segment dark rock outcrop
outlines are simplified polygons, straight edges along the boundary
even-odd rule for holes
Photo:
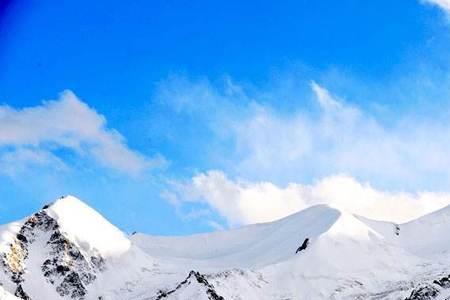
[[[104,268],[104,259],[100,256],[95,256],[87,257],[80,251],[76,245],[64,236],[59,227],[57,221],[48,215],[44,208],[24,222],[14,241],[10,246],[9,251],[3,255],[2,260],[3,270],[17,286],[15,294],[18,297],[26,300],[31,299],[23,288],[22,283],[31,244],[35,243],[37,239],[42,237],[46,238],[44,249],[47,259],[42,262],[41,269],[42,273],[49,283],[55,286],[55,290],[62,296],[67,296],[73,299],[83,300],[87,292],[86,286],[92,283],[96,278],[96,273],[100,271]]]
[[[412,291],[409,297],[404,300],[431,300],[438,296],[439,292],[440,291],[436,288],[432,286],[424,286],[419,288]]]
[[[309,243],[309,238],[306,238],[303,242],[301,246],[298,248],[297,249],[295,253],[297,254],[299,252],[304,250],[308,247]]]
[[[406,300],[430,300],[434,299],[439,296],[442,289],[446,289],[450,288],[450,275],[449,275],[442,277],[433,281],[432,283],[424,285],[420,287],[415,289],[411,292],[410,296],[405,299]]]
[[[168,297],[172,294],[181,289],[185,286],[190,285],[193,279],[198,283],[205,287],[208,299],[213,300],[226,300],[222,296],[218,295],[213,285],[208,282],[205,275],[203,275],[198,272],[192,270],[189,274],[186,279],[181,282],[173,289],[169,291],[160,291],[155,299],[156,300],[160,300]]]

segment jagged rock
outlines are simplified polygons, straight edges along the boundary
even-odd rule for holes
[[[412,291],[409,297],[404,300],[425,300],[434,299],[438,296],[439,296],[441,288],[442,289],[446,289],[450,288],[450,275],[443,277],[439,279],[434,280],[431,284],[426,285]]]
[[[86,289],[82,282],[80,276],[76,273],[72,271],[66,277],[65,275],[63,282],[56,288],[57,292],[62,296],[70,295],[71,298],[76,299],[83,299],[83,298],[86,294]]]
[[[427,286],[429,285],[418,288],[412,291],[409,297],[404,300],[431,300],[438,296],[439,292],[439,290],[432,286]]]
[[[190,281],[193,278],[200,284],[204,286],[206,289],[206,293],[208,297],[208,299],[213,300],[225,300],[222,296],[218,295],[213,285],[208,282],[205,276],[196,271],[193,270],[192,269],[186,279],[179,283],[173,290],[167,291],[159,291],[158,295],[156,296],[155,300],[160,300],[166,298],[170,295],[173,294],[184,287],[184,286],[189,285]]]
[[[443,288],[450,288],[450,274],[449,276],[443,277],[440,279],[433,281],[433,283]]]
[[[397,224],[395,224],[395,231],[394,231],[396,236],[399,236],[400,234],[400,226]]]
[[[16,236],[15,240],[10,246],[10,251],[3,255],[2,264],[5,272],[9,275],[11,279],[17,286],[15,293],[17,297],[24,299],[30,299],[23,287],[20,283],[23,282],[23,276],[25,268],[25,262],[29,255],[29,246],[34,243],[39,236],[51,233],[47,241],[45,251],[47,252],[48,258],[42,263],[41,270],[49,283],[55,286],[56,291],[62,296],[68,296],[73,299],[83,300],[87,292],[86,286],[92,283],[96,278],[95,273],[102,270],[105,263],[103,258],[99,256],[85,257],[75,245],[60,232],[58,223],[47,214],[45,210],[41,210],[40,212],[36,213],[25,222]]]
[[[31,300],[31,299],[24,291],[21,285],[19,284],[17,287],[15,294],[15,296],[16,296],[22,299],[27,300]]]

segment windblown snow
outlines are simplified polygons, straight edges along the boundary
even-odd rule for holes
[[[237,229],[182,237],[165,237],[136,234],[128,236],[83,202],[70,195],[57,200],[29,217],[0,227],[0,299],[31,299],[35,300],[84,299],[150,300],[167,299],[191,300],[198,299],[248,299],[252,300],[327,299],[450,299],[450,206],[405,224],[397,224],[372,220],[325,205],[313,206],[283,219],[269,223],[251,225]]]

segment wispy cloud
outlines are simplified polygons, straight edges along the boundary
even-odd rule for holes
[[[439,7],[445,11],[446,13],[450,14],[450,0],[423,0],[424,3],[427,3],[438,6]]]
[[[90,159],[106,167],[130,174],[135,175],[151,167],[159,164],[163,160],[158,158],[152,159],[130,149],[126,144],[124,137],[115,130],[107,127],[105,117],[99,114],[93,109],[83,102],[72,91],[64,91],[58,100],[45,102],[39,106],[17,109],[7,106],[0,106],[0,162],[3,173],[11,174],[30,165],[50,165],[62,168],[65,164],[60,152],[65,149],[71,151],[80,157]]]
[[[331,95],[329,91],[318,84],[314,81],[312,81],[311,84],[311,88],[314,92],[316,96],[316,98],[320,106],[325,110],[341,109],[342,107],[341,103]]]
[[[315,204],[327,204],[363,216],[375,219],[397,222],[405,222],[450,204],[450,194],[425,192],[417,193],[388,192],[377,190],[367,183],[363,184],[348,176],[339,175],[324,178],[312,184],[291,183],[284,187],[281,187],[269,182],[251,182],[239,180],[231,180],[223,173],[219,171],[211,171],[197,175],[183,184],[179,183],[175,186],[171,195],[171,202],[177,201],[177,205],[181,206],[194,202],[206,203],[214,211],[220,214],[227,221],[229,226],[272,221],[286,216]]]
[[[324,86],[316,82],[309,82],[310,94],[298,94],[297,98],[303,98],[299,105],[287,111],[276,107],[278,96],[270,91],[250,93],[242,86],[232,82],[233,90],[227,89],[228,83],[220,87],[204,81],[187,84],[185,80],[183,85],[169,83],[170,94],[166,95],[167,104],[175,106],[178,114],[188,114],[200,128],[208,128],[207,141],[216,147],[203,149],[202,156],[213,161],[214,167],[208,168],[221,171],[199,172],[186,182],[182,180],[171,182],[167,197],[181,212],[183,207],[190,211],[196,205],[205,205],[223,217],[230,226],[275,220],[314,204],[327,203],[370,218],[402,222],[420,216],[450,203],[448,184],[450,180],[450,158],[447,154],[450,147],[450,121],[435,114],[410,114],[400,111],[390,112],[394,117],[387,121],[375,112],[362,108],[346,99],[335,95]],[[438,190],[443,192],[425,192]],[[182,96],[183,102],[177,101]]]
[[[14,176],[21,173],[25,171],[30,167],[44,167],[51,166],[53,170],[64,171],[68,169],[67,165],[60,159],[49,151],[32,148],[17,148],[12,150],[6,151],[2,151],[0,158],[0,174],[2,174],[10,176]]]
[[[295,97],[305,99],[288,111],[276,108],[282,97],[267,91],[247,93],[245,88],[234,83],[232,92],[227,86],[219,87],[204,81],[198,82],[184,82],[182,85],[170,81],[163,98],[176,108],[178,114],[188,114],[192,122],[188,125],[200,128],[197,132],[207,132],[204,138],[209,143],[203,148],[202,157],[212,160],[216,169],[222,169],[228,174],[251,180],[267,180],[279,183],[285,183],[295,181],[308,182],[313,178],[320,178],[334,174],[348,174],[379,187],[399,189],[428,189],[445,188],[450,180],[450,157],[447,153],[450,148],[450,120],[446,117],[440,117],[436,114],[413,114],[400,111],[390,112],[393,117],[388,121],[375,112],[364,109],[342,97],[336,96],[325,87],[316,82],[309,83],[313,96],[303,93]],[[368,103],[363,98],[357,103]],[[183,136],[178,136],[179,142],[183,142]],[[202,143],[203,138],[199,138],[197,143]],[[268,97],[272,101],[265,101]]]

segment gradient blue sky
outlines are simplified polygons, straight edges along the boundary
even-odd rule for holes
[[[61,195],[72,194],[80,197],[126,231],[140,231],[157,234],[185,234],[259,220],[240,218],[212,200],[211,192],[199,191],[195,180],[213,170],[244,189],[260,182],[268,182],[281,189],[289,183],[314,184],[323,178],[343,174],[386,193],[431,191],[446,193],[450,191],[450,159],[446,158],[450,143],[449,110],[450,96],[450,26],[444,0],[427,2],[411,0],[386,1],[225,1],[51,1],[0,0],[0,105],[0,180],[0,223],[11,221],[31,213],[45,203]],[[94,133],[82,135],[85,114],[93,123],[100,122]],[[65,123],[65,114],[72,115],[70,124],[56,133],[51,129],[39,132],[43,119],[48,129]],[[75,111],[68,103],[82,103],[80,119],[73,121]],[[24,127],[28,132],[26,137],[16,138]],[[77,97],[75,102],[63,102],[66,97]],[[83,145],[81,150],[71,144],[75,142]],[[92,139],[103,140],[97,145]]]

